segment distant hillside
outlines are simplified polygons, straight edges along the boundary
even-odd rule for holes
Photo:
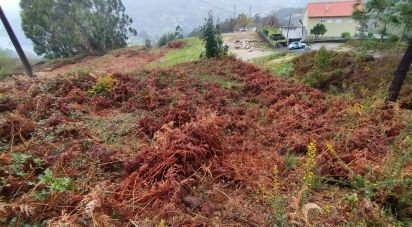
[[[292,15],[292,18],[291,23],[293,24],[297,24],[299,20],[303,18],[304,10],[304,8],[284,8],[277,11],[276,12],[277,18],[278,16],[279,22],[283,25],[287,25],[289,20],[290,15]]]
[[[19,67],[21,64],[18,58],[18,57],[12,50],[8,49],[1,49],[0,47],[0,79],[10,75],[15,71],[16,67]]]
[[[308,0],[293,0],[285,2],[269,0],[190,0],[155,0],[147,1],[123,0],[127,13],[134,19],[134,26],[139,32],[138,37],[130,39],[133,43],[138,42],[142,42],[146,39],[157,40],[161,34],[174,30],[177,24],[181,25],[186,34],[190,33],[193,29],[203,23],[204,18],[206,17],[209,10],[213,10],[215,16],[222,20],[233,16],[234,12],[234,7],[236,4],[236,14],[244,13],[248,14],[251,6],[252,15],[258,14],[265,15],[283,8],[287,8],[287,10],[282,10],[280,16],[282,21],[291,12],[297,8],[304,8]],[[1,0],[3,8],[23,47],[26,51],[33,53],[31,41],[26,38],[21,28],[20,11],[17,1]],[[6,48],[10,48],[11,44],[4,30],[0,28],[0,47]],[[3,1],[8,3],[2,3]]]
[[[168,32],[173,31],[178,24],[181,25],[185,33],[189,33],[196,27],[203,23],[204,18],[206,17],[209,10],[213,10],[215,16],[222,20],[233,16],[234,12],[234,7],[236,4],[236,14],[244,13],[248,14],[251,6],[252,15],[259,14],[265,15],[283,8],[288,7],[284,10],[280,10],[279,12],[282,19],[292,13],[302,12],[307,0],[302,0],[288,1],[287,3],[270,0],[230,0],[226,1],[214,0],[199,0],[195,1],[179,0],[160,0],[144,1],[124,0],[127,12],[134,20],[134,24],[140,32],[145,38],[157,39],[162,34]]]

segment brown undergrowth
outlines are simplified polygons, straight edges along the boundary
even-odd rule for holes
[[[3,84],[0,91],[16,103],[8,105],[1,114],[0,129],[1,143],[0,166],[0,215],[2,223],[11,225],[38,224],[81,226],[150,226],[158,224],[176,226],[269,226],[276,223],[297,222],[288,218],[288,213],[296,213],[298,197],[304,181],[307,145],[313,141],[319,146],[314,172],[325,185],[323,190],[313,188],[298,200],[310,205],[303,206],[302,213],[307,215],[314,202],[324,209],[351,190],[347,183],[360,176],[379,171],[397,139],[406,129],[401,110],[376,108],[369,114],[337,97],[328,97],[321,92],[304,85],[292,84],[232,58],[192,62],[167,69],[142,70],[132,75],[114,73],[110,87],[105,87],[93,76],[79,73],[44,81],[20,79],[13,84]],[[333,225],[364,220],[367,210],[354,218],[347,212],[348,206],[335,205],[330,214],[318,214],[312,222]],[[370,202],[379,206],[386,202],[371,198]],[[320,148],[333,145],[333,154]],[[96,84],[105,88],[96,94]]]
[[[374,96],[378,96],[386,95],[389,86],[393,79],[395,71],[402,57],[402,54],[389,54],[381,56],[374,56],[365,54],[361,52],[336,52],[327,50],[323,48],[317,51],[306,53],[294,59],[294,73],[293,77],[321,90],[337,94],[344,93],[352,93],[355,97],[361,100],[366,100]],[[412,101],[412,83],[411,76],[408,76],[402,88],[399,100],[401,107],[406,108],[410,108]]]

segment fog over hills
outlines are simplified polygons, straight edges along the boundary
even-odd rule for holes
[[[259,14],[263,15],[284,8],[292,7],[293,8],[304,8],[308,0],[292,0],[288,1],[278,0],[152,0],[148,1],[134,0],[123,0],[127,13],[133,18],[134,22],[133,26],[139,31],[140,40],[147,38],[155,40],[162,34],[166,32],[173,31],[176,25],[181,25],[185,33],[189,33],[194,28],[202,24],[209,10],[213,10],[215,16],[222,20],[230,17],[234,15],[234,7],[236,4],[236,14],[243,13],[249,14],[251,6],[252,15]],[[26,39],[20,25],[20,15],[19,0],[0,0],[0,4],[5,12],[17,35],[24,49],[29,52],[33,53],[31,41]],[[14,49],[2,25],[0,27],[0,48]]]
[[[304,8],[307,0],[283,1],[279,0],[206,0],[158,0],[146,1],[124,0],[128,14],[135,20],[135,24],[139,31],[145,30],[153,39],[157,38],[160,34],[173,30],[179,23],[183,28],[184,32],[188,33],[194,28],[203,23],[204,18],[207,16],[209,10],[213,10],[214,15],[222,20],[231,17],[234,13],[236,4],[236,14],[242,13],[249,14],[251,9],[252,15],[259,14],[264,15],[281,8],[294,7]]]

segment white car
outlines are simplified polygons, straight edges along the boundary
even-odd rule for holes
[[[289,44],[288,47],[289,50],[300,49],[304,49],[308,46],[304,43],[300,42],[293,42]]]

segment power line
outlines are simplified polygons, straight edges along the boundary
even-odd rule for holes
[[[199,2],[200,2],[207,5],[220,10],[230,14],[231,16],[232,12],[233,11],[228,10],[223,8],[210,3],[204,0],[199,0]]]

